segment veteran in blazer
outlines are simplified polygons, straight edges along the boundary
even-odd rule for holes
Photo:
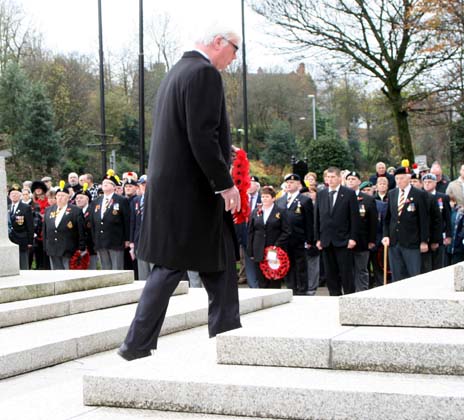
[[[290,234],[290,227],[287,219],[286,210],[283,210],[275,205],[275,199],[276,193],[274,188],[265,186],[261,191],[261,197],[262,203],[258,203],[253,211],[248,225],[247,244],[247,251],[250,258],[255,263],[256,271],[260,288],[281,288],[281,280],[269,280],[264,277],[258,264],[264,259],[264,251],[266,247],[271,246],[279,247],[286,251]]]
[[[360,226],[357,244],[353,250],[354,264],[354,279],[356,292],[368,290],[369,286],[369,272],[368,268],[370,252],[375,246],[377,227],[377,221],[378,217],[375,199],[371,196],[360,191],[361,183],[361,178],[359,172],[353,171],[346,175],[346,185],[355,192],[359,209],[360,221]]]
[[[420,274],[421,270],[421,252],[427,252],[430,233],[429,216],[425,191],[410,186],[411,170],[407,167],[398,167],[395,172],[396,188],[390,191],[388,197],[388,205],[384,225],[384,237],[381,242],[389,248],[389,256],[393,282]]]
[[[314,213],[312,200],[299,192],[302,186],[300,176],[296,174],[289,174],[284,179],[287,185],[287,191],[277,202],[278,207],[282,210],[286,212],[291,231],[288,243],[288,253],[290,261],[290,270],[285,279],[287,288],[292,289],[294,295],[308,295],[309,289],[307,270],[307,257],[306,248],[314,245]]]
[[[355,292],[355,288],[353,272],[353,250],[359,241],[360,221],[359,208],[355,191],[341,185],[342,179],[340,169],[335,167],[331,167],[326,170],[326,177],[328,188],[320,191],[317,198],[315,228],[316,240],[316,245],[322,252],[322,256],[326,272],[327,284],[331,297]]]
[[[30,206],[21,201],[21,187],[15,183],[9,190],[9,197],[11,201],[9,209],[9,225],[11,226],[9,230],[9,240],[19,246],[20,266],[21,271],[29,269],[29,252],[32,248],[34,231],[32,210]]]
[[[69,260],[78,249],[85,255],[86,248],[83,216],[81,210],[76,206],[69,204],[70,195],[67,188],[61,187],[56,193],[56,204],[47,208],[44,216],[43,227],[44,249],[50,260],[51,269],[56,270],[62,270],[69,269]]]
[[[162,81],[155,100],[153,126],[144,209],[138,252],[140,259],[154,264],[139,302],[136,313],[125,340],[118,353],[127,360],[149,356],[156,347],[170,297],[186,270],[198,271],[209,296],[209,337],[241,326],[239,313],[237,275],[235,265],[238,255],[231,212],[240,209],[240,196],[230,174],[231,154],[230,130],[226,108],[221,72],[235,59],[240,39],[236,33],[226,28],[216,27],[210,29],[195,42],[195,49],[184,54]]]
[[[91,203],[90,213],[93,241],[103,269],[106,270],[124,270],[124,249],[129,247],[130,233],[130,212],[129,203],[126,198],[115,193],[116,185],[120,183],[111,169],[101,183],[103,194]]]

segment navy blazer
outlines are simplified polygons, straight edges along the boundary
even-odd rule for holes
[[[406,248],[419,248],[421,242],[428,242],[430,233],[429,226],[429,214],[427,204],[426,193],[422,190],[411,187],[410,191],[406,199],[404,207],[400,216],[398,218],[398,207],[399,187],[389,191],[389,195],[387,211],[384,226],[384,237],[390,237],[390,246],[394,246],[398,244]]]

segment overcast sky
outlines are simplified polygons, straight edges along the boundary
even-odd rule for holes
[[[56,52],[78,52],[96,56],[98,52],[98,0],[15,0],[17,4],[21,5],[26,15],[44,36],[44,45]],[[173,25],[177,30],[183,51],[191,47],[192,34],[204,25],[213,20],[223,20],[241,32],[241,0],[144,0],[145,27],[157,15],[167,13],[171,16]],[[137,54],[138,30],[138,0],[102,0],[104,49],[113,53],[128,49]],[[276,52],[266,46],[276,42],[264,34],[265,21],[255,14],[247,6],[245,18],[246,24],[247,58],[250,71],[255,71],[259,66],[267,68],[278,66],[287,70],[297,68],[295,63],[289,64],[288,57],[276,56]],[[145,45],[147,51],[149,46]]]

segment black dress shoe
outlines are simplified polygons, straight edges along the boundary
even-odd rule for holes
[[[120,347],[117,352],[117,354],[127,361],[131,361],[137,359],[147,357],[152,355],[151,350],[130,350],[124,342]]]

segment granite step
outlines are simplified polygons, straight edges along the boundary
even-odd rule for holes
[[[135,312],[136,304],[131,304],[52,319],[0,329],[0,378],[4,378],[71,360],[118,347],[123,340]],[[169,306],[165,322],[162,329],[161,334],[168,334],[206,324],[208,313],[207,305],[208,299],[204,289],[191,289],[188,294],[173,297]],[[243,289],[239,291],[241,312],[246,313],[289,302],[292,298],[292,292],[288,290],[276,290]]]
[[[133,271],[98,270],[22,270],[20,275],[0,278],[0,304],[4,303],[37,298],[106,287],[132,283],[134,279]]]
[[[338,321],[338,298],[328,297],[314,297],[308,302],[307,298],[295,297],[291,304],[250,315],[244,324],[245,328],[224,333],[217,337],[217,362],[223,364],[335,369],[336,370],[359,370],[391,372],[464,375],[464,329],[442,329],[395,327],[353,327],[341,326]]]
[[[454,283],[455,291],[460,292],[464,291],[464,263],[459,263],[454,265]]]
[[[65,316],[128,304],[137,302],[145,285],[145,281],[138,281],[132,283],[89,290],[39,298],[6,303],[0,304],[0,328]],[[182,281],[173,293],[176,295],[188,293],[189,288],[187,281]]]
[[[340,297],[340,322],[344,325],[391,326],[408,327],[451,328],[455,329],[464,328],[464,293],[455,291],[454,266],[445,268],[366,291]]]
[[[201,327],[166,337],[153,357],[138,360],[126,365],[97,370],[84,376],[84,404],[91,406],[106,406],[139,409],[162,410],[223,415],[293,419],[351,419],[362,420],[380,419],[384,420],[461,419],[464,407],[464,377],[454,376],[345,371],[318,369],[224,365],[216,364],[216,341],[202,339],[206,333]],[[245,322],[252,316],[246,316]]]

